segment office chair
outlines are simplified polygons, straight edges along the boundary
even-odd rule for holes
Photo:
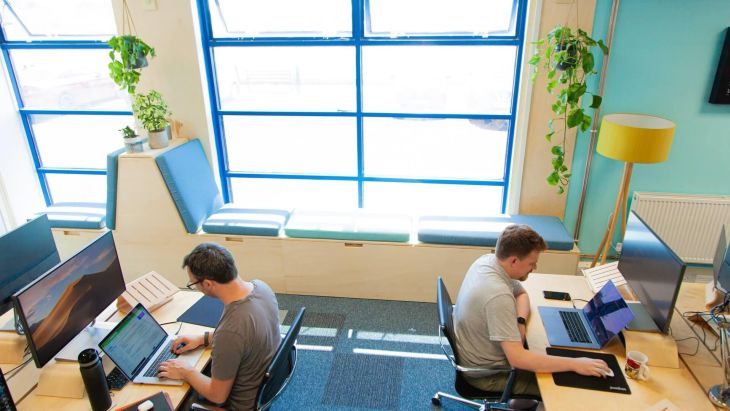
[[[437,392],[432,398],[432,405],[441,406],[441,398],[447,398],[482,411],[499,410],[512,410],[509,405],[509,400],[517,398],[524,399],[539,399],[529,395],[512,396],[511,394],[516,374],[515,370],[511,368],[468,368],[459,365],[459,352],[455,339],[453,319],[453,303],[440,275],[437,281],[437,301],[439,320],[439,334],[441,347],[455,371],[455,389],[459,396],[455,396],[447,393]],[[509,374],[505,387],[502,392],[481,390],[469,384],[462,373],[470,371],[499,371]],[[449,354],[443,341],[444,335],[454,355]],[[484,402],[472,401],[478,398]]]
[[[305,307],[301,307],[297,313],[287,333],[282,340],[267,369],[258,390],[256,398],[256,410],[259,411],[267,410],[278,396],[284,391],[294,373],[297,357],[297,353],[295,343],[301,327],[303,316],[305,311]],[[190,409],[194,411],[203,410],[222,410],[222,408],[215,406],[193,403]]]

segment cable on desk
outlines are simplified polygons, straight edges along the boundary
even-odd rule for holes
[[[586,303],[588,303],[588,300],[582,299],[581,299],[575,298],[577,299],[572,299],[571,302],[573,306],[574,309],[578,309],[575,304],[575,301],[582,301]]]
[[[7,381],[11,379],[23,368],[33,359],[29,358],[17,366],[8,371],[4,373],[6,381]]]

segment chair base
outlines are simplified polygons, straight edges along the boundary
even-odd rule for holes
[[[480,411],[514,411],[510,408],[508,403],[502,403],[498,402],[490,403],[486,401],[480,402],[470,400],[450,394],[441,392],[437,392],[432,398],[432,405],[441,406],[441,398],[449,399],[474,408]]]

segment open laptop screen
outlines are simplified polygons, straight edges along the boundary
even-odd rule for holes
[[[133,377],[142,370],[148,361],[154,354],[167,337],[167,333],[141,304],[138,304],[104,339],[99,345],[102,350],[108,355],[121,371],[129,377]]]
[[[601,346],[605,344],[616,335],[632,320],[634,316],[627,304],[622,297],[612,281],[609,280],[593,298],[584,306],[583,311],[591,325]]]

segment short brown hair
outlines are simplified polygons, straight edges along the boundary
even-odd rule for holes
[[[530,227],[526,225],[510,225],[504,229],[499,238],[496,245],[496,255],[498,259],[503,260],[513,256],[522,259],[534,251],[542,252],[547,249],[547,245],[542,237]]]
[[[238,275],[234,260],[232,255],[226,248],[215,243],[202,243],[195,247],[189,254],[184,257],[183,264],[183,268],[187,267],[197,280],[209,279],[221,284],[225,284],[235,279]]]

